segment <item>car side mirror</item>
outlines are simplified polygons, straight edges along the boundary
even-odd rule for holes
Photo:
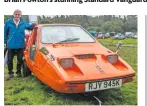
[[[44,54],[44,55],[48,55],[49,53],[49,52],[45,47],[41,47],[40,52]]]
[[[122,42],[120,40],[117,45],[116,53],[118,53],[122,46]]]

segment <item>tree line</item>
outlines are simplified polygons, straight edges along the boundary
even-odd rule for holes
[[[47,16],[41,15],[43,16],[38,16],[38,23],[41,24],[51,24],[58,23],[73,24],[77,24],[83,26],[85,29],[90,30],[94,30],[98,32],[118,32],[122,33],[127,32],[137,32],[137,16],[135,15],[123,15],[125,16],[118,15],[120,16],[112,15],[101,15],[97,16],[83,15],[59,15],[51,16]],[[21,16],[27,21],[29,21],[27,15],[23,15],[25,16]],[[6,16],[4,17],[5,21],[11,16],[6,15]]]

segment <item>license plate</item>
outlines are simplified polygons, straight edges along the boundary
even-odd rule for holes
[[[113,79],[113,80],[99,81],[93,82],[89,82],[85,84],[85,92],[87,92],[101,90],[107,89],[120,87],[122,84],[122,79]]]

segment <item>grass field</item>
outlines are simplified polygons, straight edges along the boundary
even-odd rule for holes
[[[5,105],[98,105],[98,102],[94,99],[90,97],[86,97],[82,95],[78,94],[64,94],[58,93],[51,89],[47,86],[41,82],[34,76],[30,76],[25,78],[21,77],[21,78],[14,77],[13,79],[9,80],[7,80],[7,67],[5,67],[5,72],[4,70],[5,78],[4,97],[4,101]],[[102,102],[103,105],[137,105],[137,48],[133,47],[124,47],[120,50],[119,55],[131,65],[136,72],[136,76],[134,77],[134,81],[130,83],[128,83],[124,85],[119,89],[115,89],[100,91],[95,93],[99,98]],[[107,46],[110,49],[114,51],[116,47],[112,46],[109,46],[110,42],[110,39],[99,39],[99,40],[102,44]],[[128,39],[121,41],[125,44],[130,44],[137,45],[137,40],[135,39]],[[117,43],[117,40],[115,40],[114,39],[113,44]],[[13,60],[16,61],[16,60],[17,59]]]
[[[137,45],[137,40],[132,38],[128,38],[123,40],[118,40],[119,39],[114,40],[110,38],[106,39],[98,39],[102,44],[109,45],[117,44],[119,42],[117,41],[121,41],[123,44],[127,45],[125,44],[130,45],[130,44],[133,45]]]

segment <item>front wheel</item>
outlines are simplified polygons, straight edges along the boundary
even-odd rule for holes
[[[31,72],[26,63],[24,59],[23,68],[23,76],[26,77],[31,75]]]

